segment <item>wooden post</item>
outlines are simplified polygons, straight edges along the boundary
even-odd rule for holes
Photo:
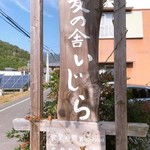
[[[43,77],[42,79],[43,73],[43,50],[42,52],[43,46],[43,22],[43,0],[32,0],[30,1],[31,7],[31,53],[30,57],[31,66],[30,70],[31,76],[31,83],[30,85],[31,89],[30,93],[31,101],[31,117],[36,119],[37,118],[41,118],[42,114],[43,100],[43,90],[42,85]],[[42,141],[40,131],[38,127],[32,122],[31,122],[30,141],[30,150],[40,150],[40,146],[42,145]]]
[[[114,37],[115,45],[114,43],[115,49],[115,62],[114,60],[115,74],[115,113],[116,131],[116,150],[127,150],[127,107],[126,88],[126,20],[126,15],[125,0],[114,0]]]
[[[76,1],[66,0],[68,1],[59,0],[60,12],[60,34],[61,40],[60,63],[60,79],[58,107],[57,106],[58,112],[58,119],[65,120],[72,120],[76,121],[80,120],[89,121],[99,121],[99,111],[98,113],[100,90],[98,77],[99,77],[98,52],[99,30],[100,19],[102,11],[103,4],[103,0],[96,0],[93,2],[92,0]]]

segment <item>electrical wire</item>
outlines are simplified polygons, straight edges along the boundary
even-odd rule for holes
[[[0,17],[2,19],[14,28],[21,33],[19,29],[13,25],[4,18],[1,16]]]
[[[9,16],[3,11],[0,9],[0,11],[1,15],[7,19],[10,23],[11,24],[16,27],[19,31],[29,38],[30,38],[30,36],[29,32],[28,32],[17,23]]]
[[[15,29],[27,37],[30,38],[30,33],[22,27],[14,20],[3,11],[2,10],[1,8],[0,10],[0,14],[3,16],[0,16],[1,18]],[[56,53],[51,49],[47,46],[45,45],[43,45],[43,49],[48,52],[49,52],[49,53],[55,61],[59,61],[58,60],[55,56],[56,56]]]

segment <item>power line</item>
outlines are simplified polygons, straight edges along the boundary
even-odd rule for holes
[[[0,9],[0,14],[3,16],[0,16],[2,19],[14,28],[21,33],[27,37],[30,38],[30,33],[22,27],[14,20],[3,11]],[[56,57],[55,58],[54,53],[56,55],[54,51],[47,46],[45,45],[43,45],[43,49],[51,54],[54,60],[57,61],[58,61]]]
[[[29,32],[28,32],[16,22],[9,16],[3,11],[0,9],[0,12],[4,18],[5,17],[9,22],[9,23],[16,27],[15,30],[17,28],[20,32],[29,38],[30,38],[30,36]]]
[[[4,18],[1,16],[0,16],[2,19],[14,28],[18,31],[20,32],[20,30],[13,25]]]
[[[44,47],[45,51],[49,53],[55,61],[58,61],[56,57],[53,55],[56,55],[56,53],[53,53],[49,51],[50,49],[46,46],[44,44]],[[52,50],[51,49],[51,51],[52,51]]]
[[[118,42],[113,50],[107,58],[105,62],[106,64],[109,59],[113,54],[117,48],[120,43],[126,35],[128,31],[127,29],[124,34],[123,34],[121,38]]]

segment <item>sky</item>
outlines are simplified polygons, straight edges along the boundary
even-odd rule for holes
[[[44,19],[43,26],[43,37],[44,45],[52,49],[53,52],[58,53],[60,52],[59,35],[59,24],[58,5],[58,0],[43,0],[44,4],[44,8],[43,15]],[[30,0],[0,0],[0,9],[3,11],[14,20],[22,27],[29,32],[30,32]],[[20,48],[30,52],[30,39],[19,32],[11,26],[0,17],[0,40],[4,41],[17,46],[20,47]],[[1,17],[1,13],[0,15]]]
[[[60,52],[60,45],[59,40],[60,42],[59,27],[59,15],[58,10],[59,12],[58,4],[58,0],[43,0],[44,4],[44,13],[43,11],[44,21],[43,27],[44,35],[43,33],[44,39],[44,45],[50,48],[53,52],[58,53]],[[20,25],[26,30],[30,33],[30,0],[0,0],[0,9],[2,10]],[[16,45],[22,49],[29,51],[30,51],[30,39],[25,36],[13,28],[0,17],[0,40],[7,42],[11,44]],[[134,6],[134,8],[140,8],[141,6],[144,8],[150,8],[150,0],[127,0],[127,4],[130,6]]]

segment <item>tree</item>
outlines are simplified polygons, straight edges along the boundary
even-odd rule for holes
[[[0,70],[4,70],[4,69],[9,67],[12,68],[18,69],[18,68],[27,66],[27,63],[30,58],[30,54],[27,51],[23,50],[16,46],[10,44],[6,42],[0,41],[0,63],[1,61],[0,66]]]

